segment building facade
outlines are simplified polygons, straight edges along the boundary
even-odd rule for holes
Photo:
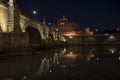
[[[79,24],[74,23],[70,22],[69,21],[67,18],[63,17],[64,18],[59,19],[56,24],[53,24],[50,29],[57,32],[62,35],[66,37],[72,37],[76,36],[74,37],[79,36],[88,35],[89,36],[93,35],[93,31],[92,33],[88,27],[83,30],[81,30]]]
[[[72,42],[77,43],[82,43],[82,40],[83,36],[93,36],[93,32],[91,32],[89,27],[82,29],[81,30],[79,24],[74,23],[72,22],[68,22],[70,21],[66,18],[64,17],[60,19],[59,19],[56,24],[53,24],[50,29],[53,31],[55,31],[59,33],[59,34],[64,36],[65,38],[66,36],[66,40],[71,43],[74,43]],[[86,40],[88,39],[83,39]]]

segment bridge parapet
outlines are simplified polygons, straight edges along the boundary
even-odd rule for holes
[[[22,43],[21,42],[23,39],[23,45],[20,46],[24,46],[25,45],[24,43],[28,43],[26,45],[30,45],[35,46],[38,44],[39,44],[39,47],[42,43],[42,41],[46,41],[45,40],[49,42],[49,40],[53,42],[54,44],[54,41],[63,41],[63,37],[62,37],[56,32],[51,31],[48,26],[36,19],[28,16],[24,14],[19,10],[18,6],[14,3],[13,2],[11,7],[10,3],[8,6],[8,2],[6,3],[5,4],[0,2],[0,29],[1,35],[0,37],[3,36],[2,40],[1,38],[0,40],[1,42],[5,40],[6,40],[3,45],[6,44],[4,45],[8,44],[6,42],[9,42],[9,44],[14,46],[18,46]],[[3,33],[7,34],[5,35],[5,36],[1,34]],[[21,31],[18,31],[18,27],[19,29]],[[6,35],[7,35],[7,39],[6,36]],[[14,42],[16,41],[17,43]],[[29,30],[31,31],[28,31]],[[25,40],[26,39],[28,40]],[[15,44],[17,45],[14,45]]]

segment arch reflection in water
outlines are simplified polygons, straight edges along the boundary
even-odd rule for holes
[[[63,75],[65,76],[67,72],[68,71],[72,69],[77,69],[78,72],[82,74],[84,70],[85,69],[89,69],[91,65],[96,65],[96,69],[98,64],[101,66],[108,64],[107,61],[105,60],[109,60],[109,62],[114,60],[114,62],[120,61],[120,57],[119,52],[120,48],[118,47],[113,47],[111,48],[115,50],[114,52],[114,56],[108,49],[112,47],[97,47],[85,46],[87,47],[82,46],[80,47],[73,47],[58,49],[54,49],[43,51],[37,52],[36,55],[29,56],[25,56],[7,57],[1,57],[0,60],[0,79],[2,80],[6,79],[21,80],[25,80],[38,79],[44,76],[50,78],[47,76],[54,75],[52,76],[59,75]],[[99,63],[101,61],[106,61],[101,63],[103,64],[100,64]],[[111,64],[109,64],[112,68],[112,66],[115,66]],[[111,56],[107,56],[106,58],[106,55],[113,55]],[[76,68],[78,67],[82,69],[80,69]],[[94,64],[90,64],[93,63],[95,63]],[[83,67],[84,65],[84,69]],[[94,70],[93,68],[92,70]],[[117,71],[119,71],[118,69]],[[70,71],[69,73],[71,73]],[[57,78],[56,80],[58,80]]]
[[[43,58],[40,65],[40,69],[38,70],[38,74],[39,76],[46,73],[47,70],[48,72],[49,68],[49,59]]]

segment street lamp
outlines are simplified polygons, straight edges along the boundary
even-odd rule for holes
[[[33,13],[34,14],[38,13],[34,10]]]
[[[37,14],[37,11],[33,10],[33,12],[32,12],[35,19],[35,15]]]

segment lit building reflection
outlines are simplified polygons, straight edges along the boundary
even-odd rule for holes
[[[94,53],[92,48],[88,48],[84,49],[83,47],[70,47],[70,48],[66,50],[66,51],[61,58],[61,61],[59,65],[62,67],[60,68],[74,67],[72,66],[80,65],[78,64],[82,61],[81,60],[87,61],[85,62],[89,62],[93,59],[91,58],[94,58]]]
[[[59,58],[59,54],[57,53],[55,53],[53,58],[53,62],[56,63],[57,62]]]
[[[86,60],[87,61],[91,61],[92,58],[94,58],[94,53],[91,53],[87,55]]]
[[[116,41],[116,39],[114,35],[110,35],[107,40],[108,41]]]
[[[49,69],[49,59],[43,58],[41,62],[40,67],[38,71],[38,75],[41,75],[46,73]]]
[[[107,47],[107,48],[111,54],[114,54],[116,52],[116,48],[114,47]]]
[[[74,59],[80,56],[80,54],[76,54],[72,52],[71,52],[67,54],[62,57],[73,59]]]
[[[99,57],[97,57],[96,59],[98,62],[99,58]]]
[[[120,55],[118,59],[120,60]]]
[[[5,58],[0,59],[0,61],[3,61],[0,64],[0,77],[2,77],[2,80],[16,80],[16,77],[18,77],[17,80],[36,80],[34,79],[38,78],[42,76],[45,76],[49,74],[53,74],[55,73],[55,69],[58,68],[58,70],[57,71],[65,73],[68,69],[73,68],[77,66],[81,66],[84,63],[99,62],[110,57],[115,57],[111,59],[114,59],[118,61],[120,61],[120,53],[119,55],[120,48],[118,47],[99,47],[90,47],[92,46],[86,47],[82,46],[80,47],[71,47],[53,50],[41,52],[37,52],[37,55],[31,56],[19,56],[12,58],[14,57],[10,57],[3,59]],[[109,55],[111,56],[108,56]]]

